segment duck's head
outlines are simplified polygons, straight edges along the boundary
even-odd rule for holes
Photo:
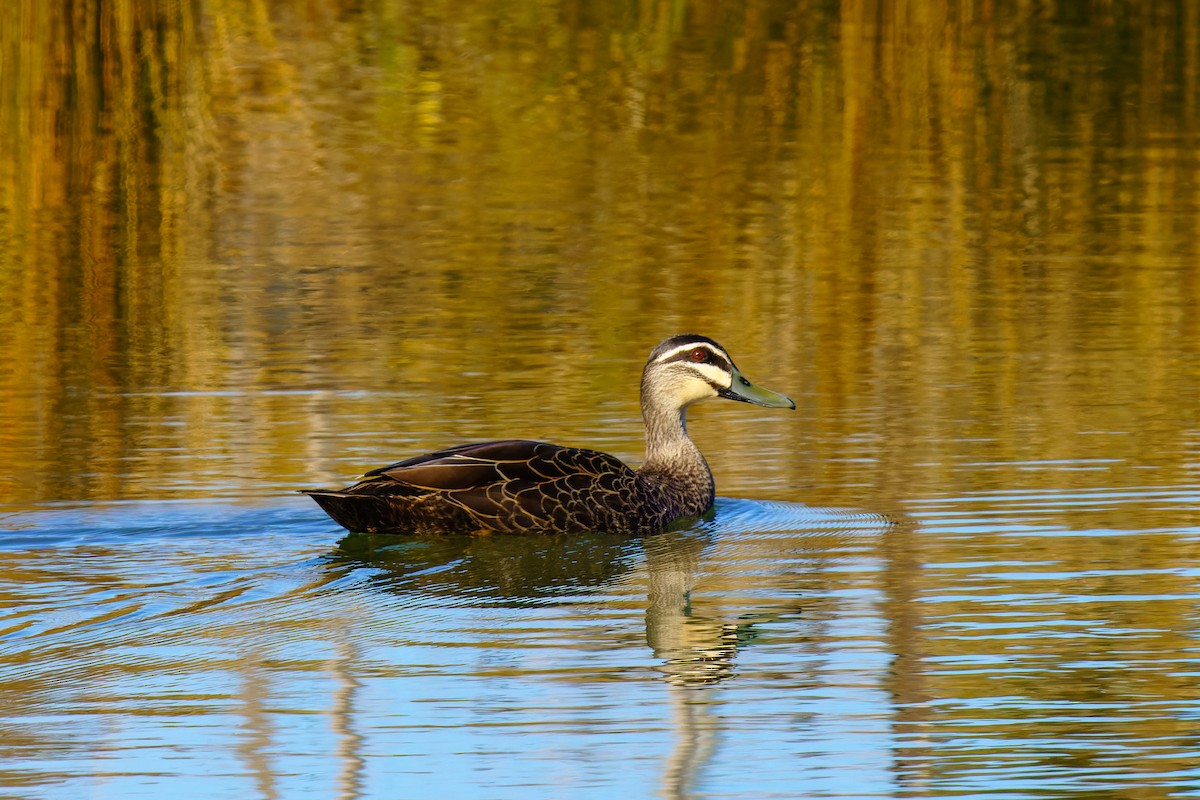
[[[768,407],[795,408],[795,403],[786,396],[755,385],[742,375],[725,349],[710,338],[693,334],[684,334],[671,337],[662,342],[652,351],[644,369],[642,379],[642,402],[661,407],[685,408],[690,404],[713,397],[721,397]]]

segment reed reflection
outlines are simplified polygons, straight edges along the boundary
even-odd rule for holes
[[[367,742],[360,730],[357,714],[359,708],[358,697],[363,686],[355,671],[355,667],[362,661],[358,646],[345,631],[340,631],[336,641],[337,654],[330,667],[336,682],[336,686],[329,711],[332,726],[337,736],[336,759],[341,765],[335,780],[338,800],[350,800],[364,796],[364,785],[367,760],[364,751]]]
[[[207,482],[178,490],[196,497],[214,483],[243,487],[265,472],[294,487],[332,473],[349,445],[316,445],[331,427],[366,438],[386,428],[432,446],[441,441],[420,412],[431,388],[430,365],[467,364],[500,402],[489,421],[504,431],[541,409],[529,388],[551,385],[581,402],[620,375],[619,367],[548,357],[529,373],[490,359],[495,343],[533,342],[552,354],[583,342],[625,364],[668,329],[738,330],[739,351],[778,353],[770,370],[785,385],[819,387],[802,399],[811,434],[788,433],[786,451],[813,450],[814,480],[833,502],[848,502],[847,480],[898,493],[889,476],[915,474],[936,485],[952,476],[911,469],[912,464],[1080,449],[1129,452],[1182,476],[1189,470],[1179,419],[1158,414],[1191,394],[1196,380],[1198,201],[1195,91],[1200,20],[1184,2],[1030,16],[1021,4],[964,2],[902,14],[864,4],[816,2],[656,13],[651,6],[593,8],[567,1],[508,17],[487,6],[314,2],[296,10],[250,4],[19,3],[0,43],[20,60],[0,74],[0,453],[0,501],[153,498],[178,489],[161,478],[220,461]],[[315,387],[371,394],[347,427],[349,401],[195,402],[178,412],[169,392],[260,392]],[[1073,422],[1086,431],[1142,431],[1127,444],[1069,441]],[[848,475],[837,460],[850,439],[871,466]],[[58,462],[63,452],[91,465],[87,481]],[[423,371],[395,393],[397,369],[415,364]],[[554,433],[574,438],[588,423],[576,418]],[[799,485],[799,467],[778,484]]]

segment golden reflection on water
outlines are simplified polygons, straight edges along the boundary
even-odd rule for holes
[[[498,38],[490,14],[309,5],[301,12],[245,6],[63,9],[28,3],[19,11],[29,32],[6,45],[22,59],[4,78],[3,281],[5,495],[12,502],[264,491],[350,474],[370,459],[463,436],[533,435],[589,442],[637,455],[636,372],[649,347],[667,333],[697,329],[723,339],[758,380],[802,396],[801,424],[712,411],[700,426],[728,490],[807,498],[797,485],[845,495],[847,477],[872,491],[1029,477],[949,469],[954,462],[1113,458],[1152,463],[1168,483],[1190,470],[1197,366],[1197,181],[1193,14],[1045,19],[976,9],[877,16],[856,5],[673,15],[526,9],[505,18]],[[397,442],[348,454],[354,435]],[[180,469],[205,476],[194,486],[171,483]],[[64,453],[89,469],[62,469]]]
[[[955,696],[966,719],[1000,691],[1051,702],[1146,695],[1181,704],[1195,699],[1190,680],[1146,669],[1119,683],[1087,657],[1114,644],[1103,630],[1143,631],[1144,650],[1115,657],[1135,667],[1190,651],[1197,483],[1200,371],[1200,122],[1197,118],[1200,16],[1190,3],[831,3],[486,5],[378,3],[47,4],[22,0],[0,9],[0,114],[0,507],[24,521],[50,504],[202,498],[264,501],[303,486],[336,484],[374,464],[453,442],[517,435],[596,447],[636,461],[642,446],[635,387],[645,353],[666,334],[696,330],[722,340],[751,378],[798,399],[792,417],[711,403],[690,417],[723,494],[867,509],[902,520],[880,540],[878,581],[898,724],[921,730],[954,714],[922,704]],[[745,627],[791,612],[785,604],[746,604],[756,572],[710,574],[694,606],[680,600],[703,559],[688,549],[646,547],[653,582],[638,602],[646,641],[668,681],[727,683]],[[455,580],[528,581],[527,570],[500,576],[498,552],[538,574],[560,574],[562,561],[511,543],[469,542],[460,571],[429,573],[424,591],[461,591]],[[1066,679],[1029,684],[996,671],[1020,626]],[[262,715],[248,711],[242,759],[273,794]],[[737,563],[763,564],[799,546],[781,537],[748,536]],[[16,586],[54,579],[48,566],[10,553],[0,575]],[[698,726],[678,765],[713,743],[696,700],[675,709]],[[603,583],[625,568],[617,543],[578,584]],[[1182,735],[1171,722],[1127,719],[1148,740]],[[243,703],[254,707],[264,675],[246,667]],[[363,780],[348,756],[344,786]]]

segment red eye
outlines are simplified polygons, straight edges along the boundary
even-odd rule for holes
[[[704,362],[708,357],[708,352],[704,349],[698,348],[691,351],[690,356],[691,359],[696,362]]]

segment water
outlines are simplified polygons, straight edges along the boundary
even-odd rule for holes
[[[708,771],[733,792],[745,758],[777,737],[795,740],[759,769],[763,784],[786,794],[796,773],[790,761],[808,741],[814,780],[837,763],[847,714],[860,719],[880,749],[891,739],[887,724],[870,711],[887,696],[868,676],[891,659],[881,647],[872,550],[886,526],[881,520],[823,510],[722,499],[717,522],[649,539],[604,536],[417,539],[351,536],[338,541],[307,506],[247,508],[157,503],[42,511],[14,522],[5,550],[20,556],[26,575],[7,584],[3,655],[8,679],[25,688],[7,715],[21,739],[6,750],[6,783],[17,796],[52,797],[87,791],[124,797],[161,794],[164,776],[190,777],[175,790],[189,796],[348,796],[444,790],[453,796],[546,787],[548,775],[575,794],[600,796],[622,786],[634,793],[687,794]],[[828,731],[801,733],[791,727],[800,718]],[[832,635],[847,640],[837,653],[819,643]],[[704,693],[725,684],[732,690],[720,697]],[[775,691],[793,695],[783,703],[767,699]]]
[[[662,5],[363,3],[60,6],[29,1],[0,10],[0,786],[4,797],[915,797],[1185,797],[1199,794],[1200,324],[1197,60],[1200,18],[1190,4],[788,4]],[[516,436],[598,448],[636,464],[642,448],[636,388],[645,354],[663,337],[690,330],[718,338],[750,379],[797,399],[796,412],[713,401],[689,412],[689,429],[712,465],[720,497],[714,519],[654,537],[374,537],[345,535],[297,489],[343,485],[366,469],[455,443]]]
[[[1009,784],[1019,793],[1132,793],[1148,786],[1195,789],[1200,781],[1195,754],[1197,647],[1194,634],[1198,531],[1067,530],[1048,519],[1066,502],[1088,515],[1146,503],[1196,518],[1197,486],[1137,492],[1009,493],[918,501],[903,521],[796,505],[721,498],[713,522],[647,539],[604,536],[403,538],[336,535],[306,504],[251,505],[145,502],[45,509],[7,520],[2,659],[10,697],[4,781],[12,797],[156,796],[166,784],[182,796],[415,796],[434,789],[452,796],[503,796],[550,789],[576,796],[718,796],[752,790],[761,797],[992,793]],[[1114,556],[1131,545],[1147,553],[1141,562],[1121,562]]]

